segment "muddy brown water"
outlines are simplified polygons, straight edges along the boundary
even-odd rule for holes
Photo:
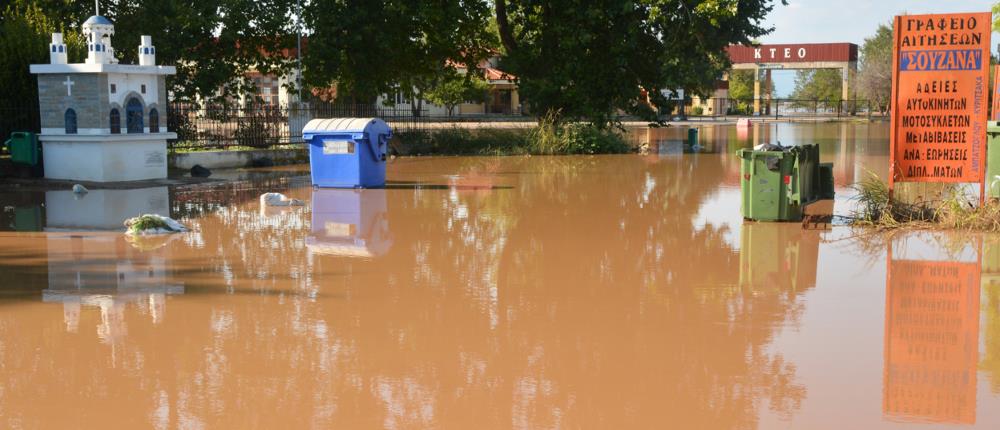
[[[894,238],[854,238],[847,227],[805,232],[796,224],[744,223],[739,214],[739,165],[733,151],[757,141],[820,142],[824,160],[836,163],[837,213],[849,211],[849,185],[870,169],[885,174],[888,126],[877,124],[779,124],[741,131],[731,126],[703,127],[700,149],[683,148],[684,129],[631,130],[631,138],[650,143],[651,155],[481,158],[454,157],[395,159],[389,165],[390,186],[383,190],[312,190],[301,167],[255,173],[226,184],[99,191],[80,197],[60,191],[3,194],[0,240],[0,428],[576,428],[795,429],[1000,427],[1000,240],[984,235],[915,234]],[[142,212],[170,213],[194,231],[166,237],[126,238],[119,229],[123,218]],[[260,209],[257,195],[276,190],[307,202],[305,208]]]

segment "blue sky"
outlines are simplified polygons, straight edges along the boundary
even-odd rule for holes
[[[890,23],[893,16],[906,12],[913,14],[961,12],[989,12],[993,2],[988,0],[789,0],[789,6],[777,5],[767,19],[767,25],[775,27],[775,31],[761,40],[765,43],[803,43],[852,42],[860,46],[865,38],[871,35],[880,23]],[[774,72],[776,90],[779,96],[787,96],[794,87],[794,71],[789,71]],[[991,42],[995,52],[997,43],[1000,43],[1000,34],[994,32]]]

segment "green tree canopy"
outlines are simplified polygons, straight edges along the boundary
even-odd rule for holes
[[[116,54],[123,62],[132,63],[137,62],[136,47],[142,34],[152,35],[156,46],[158,63],[176,65],[179,73],[169,81],[177,98],[191,100],[197,95],[211,99],[219,89],[226,95],[254,90],[245,75],[251,70],[279,76],[286,76],[293,69],[295,39],[294,0],[116,0],[112,2],[105,0],[108,5],[102,7],[102,13],[116,23],[115,42]]]
[[[586,119],[598,125],[606,125],[613,121],[618,110],[653,118],[655,111],[642,100],[642,91],[646,89],[656,107],[666,105],[661,89],[682,89],[706,95],[730,64],[724,49],[730,44],[746,43],[771,31],[762,25],[766,14],[773,9],[775,0],[654,0],[639,2],[631,0],[604,0],[589,2],[566,0],[495,0],[497,26],[507,55],[502,67],[519,77],[520,92],[535,112],[560,112],[571,119]]]
[[[0,11],[0,92],[0,108],[4,114],[0,118],[0,139],[5,139],[8,131],[15,130],[28,130],[33,128],[30,119],[36,115],[38,96],[36,78],[28,72],[31,64],[49,63],[49,46],[52,32],[63,32],[70,60],[82,61],[85,56],[85,45],[79,34],[60,25],[48,17],[38,5],[24,0],[15,0]]]
[[[247,71],[254,70],[281,76],[291,71],[294,61],[291,54],[281,55],[294,47],[295,24],[293,16],[295,0],[100,0],[101,14],[115,22],[115,34],[112,41],[116,57],[125,64],[137,62],[137,48],[141,35],[151,35],[156,46],[158,63],[178,66],[178,74],[167,81],[175,98],[189,101],[199,97],[212,99],[221,88],[224,93],[239,90],[250,90],[246,76]],[[15,9],[23,10],[29,8],[47,24],[37,35],[40,45],[15,44],[16,37],[4,35],[3,39],[10,44],[1,48],[0,56],[30,58],[32,62],[47,63],[48,32],[58,28],[71,35],[78,35],[82,22],[95,13],[91,1],[49,0],[16,0]],[[84,61],[71,53],[70,61]],[[18,49],[33,52],[28,56],[20,54]],[[35,82],[25,71],[22,78]]]
[[[872,107],[879,110],[883,110],[887,107],[891,94],[892,72],[892,46],[893,40],[891,24],[881,24],[876,30],[875,34],[865,39],[861,49],[860,66],[856,82],[861,95],[872,102]]]
[[[399,89],[409,96],[419,90],[425,90],[437,79],[455,71],[455,63],[467,64],[471,70],[490,54],[497,43],[488,26],[491,10],[487,0],[448,0],[432,2],[393,0],[312,0],[304,13],[311,32],[306,63],[305,77],[308,84],[319,87],[337,86],[341,99],[348,98],[350,102],[367,103],[379,95]]]
[[[792,99],[807,100],[818,100],[828,104],[841,101],[842,97],[842,71],[839,69],[817,69],[813,70],[798,70],[796,74],[795,83],[795,87],[792,94]]]
[[[489,87],[489,82],[475,74],[462,75],[456,74],[451,74],[438,82],[425,93],[426,100],[432,103],[444,106],[448,111],[449,116],[453,115],[455,107],[464,102],[482,102],[486,100]]]

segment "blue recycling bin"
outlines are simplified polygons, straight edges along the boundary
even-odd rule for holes
[[[308,249],[315,254],[362,258],[374,258],[385,254],[391,248],[392,240],[387,213],[386,189],[314,189],[312,196],[312,208],[311,231],[305,242]]]
[[[315,119],[308,122],[303,129],[303,139],[309,144],[312,185],[319,187],[341,188],[374,187],[383,187],[385,183],[386,157],[388,142],[392,135],[391,128],[382,120],[375,118],[335,118],[331,119]]]

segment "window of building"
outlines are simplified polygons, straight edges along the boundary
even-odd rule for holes
[[[78,131],[77,126],[77,116],[74,109],[67,109],[64,115],[64,125],[66,134],[77,134]]]
[[[149,127],[150,133],[159,133],[158,117],[158,113],[157,109],[153,108],[149,112]]]
[[[51,48],[51,52],[55,53],[56,51],[57,53],[57,48],[54,44]]]
[[[120,113],[117,108],[112,108],[110,114],[109,119],[109,123],[110,133],[115,134],[121,134],[121,124]]]
[[[61,45],[59,45],[58,50],[59,53],[63,53],[65,49],[65,46]]]
[[[140,88],[140,92],[143,94],[146,94],[146,85],[144,84],[142,84]]]
[[[126,104],[126,119],[127,133],[144,133],[143,118],[143,103],[137,98],[130,98]]]
[[[114,94],[115,92],[116,94],[116,84],[110,84],[110,93]]]

